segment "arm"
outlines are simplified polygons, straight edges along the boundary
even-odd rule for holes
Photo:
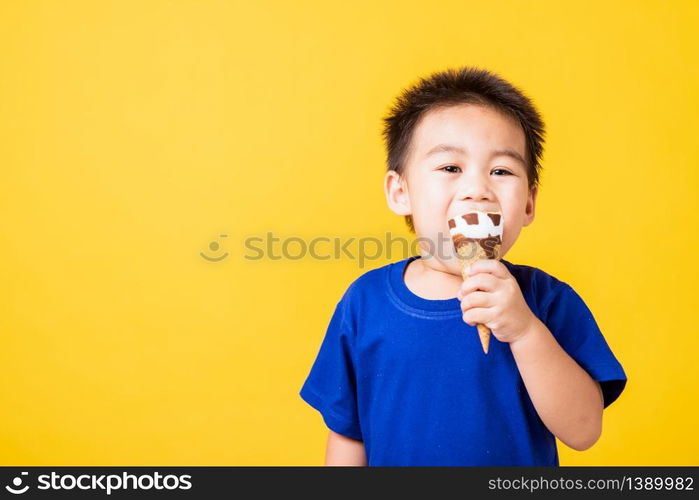
[[[366,466],[367,462],[364,445],[362,441],[356,440],[334,432],[329,430],[327,445],[325,465],[330,466]]]
[[[546,325],[534,315],[526,303],[516,280],[499,260],[483,259],[472,264],[459,292],[464,321],[473,326],[480,324],[486,325],[500,342],[508,342],[520,373],[533,404],[542,421],[551,432],[569,447],[581,451],[591,447],[599,438],[602,426],[603,396],[599,384],[562,348]]]
[[[510,342],[510,347],[530,397],[540,417],[549,430],[568,446],[579,451],[590,448],[600,437],[602,426],[603,398],[600,385],[563,350],[544,323],[536,318],[529,328],[527,332]]]

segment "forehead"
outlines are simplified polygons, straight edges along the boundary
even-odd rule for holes
[[[524,158],[525,152],[525,138],[523,130],[516,120],[490,107],[471,104],[461,104],[447,107],[441,107],[431,110],[422,117],[415,128],[411,143],[412,157],[420,162],[431,149],[440,144],[458,145],[468,151],[485,152],[496,150],[511,149],[517,152]]]

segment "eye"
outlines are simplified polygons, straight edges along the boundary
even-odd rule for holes
[[[447,165],[447,166],[440,168],[440,170],[445,171],[449,173],[456,173],[461,170],[460,169],[458,166],[451,165]]]
[[[498,169],[495,169],[491,172],[502,172],[502,174],[497,174],[497,176],[509,175],[513,175],[512,173],[508,171],[501,168],[496,168]]]

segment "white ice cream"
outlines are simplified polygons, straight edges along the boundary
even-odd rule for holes
[[[477,213],[478,217],[478,224],[474,224],[470,225],[460,216],[454,218],[455,227],[450,229],[451,236],[460,234],[468,238],[486,238],[490,236],[500,236],[502,239],[504,225],[502,214],[498,225],[494,225],[492,220],[487,214],[488,212],[475,211],[470,213]]]

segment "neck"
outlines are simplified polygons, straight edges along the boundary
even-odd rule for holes
[[[412,261],[407,267],[404,274],[404,281],[409,290],[418,296],[425,299],[432,300],[443,300],[456,298],[459,289],[463,281],[462,276],[453,274],[439,261],[433,257],[426,259],[422,257]]]

